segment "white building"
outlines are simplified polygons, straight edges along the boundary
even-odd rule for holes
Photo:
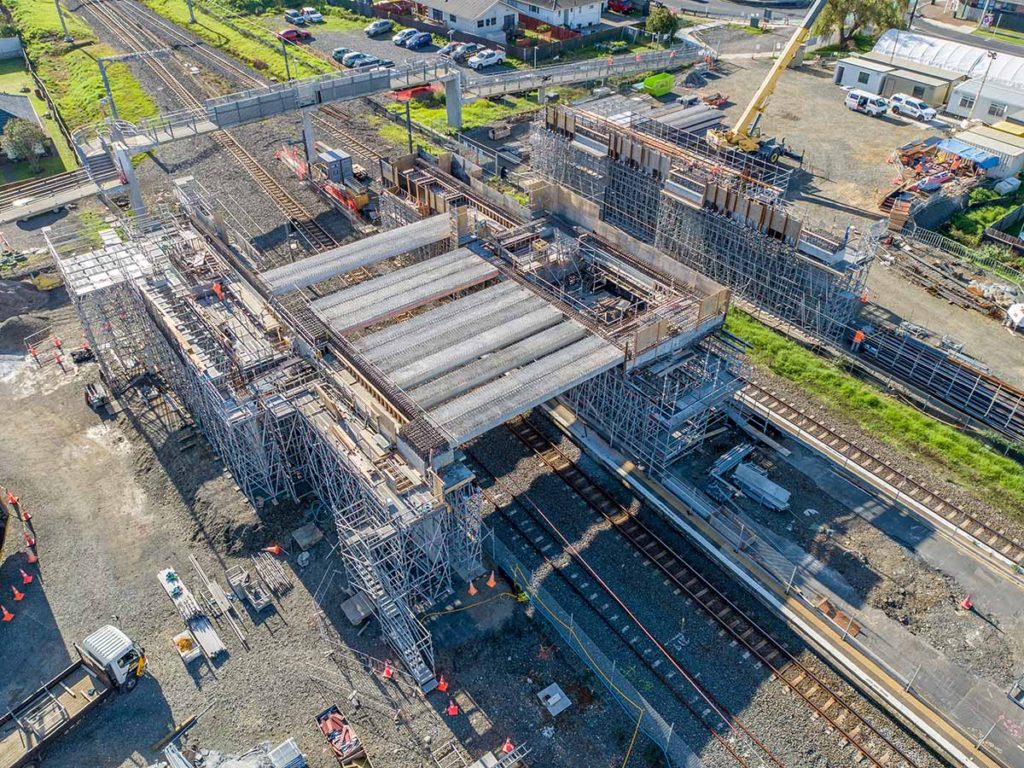
[[[970,117],[991,124],[1001,121],[1007,116],[1024,109],[1024,83],[1019,87],[1009,86],[987,79],[982,87],[981,78],[975,78],[960,84],[953,89],[947,108],[948,112],[956,116],[965,118]]]
[[[833,82],[839,86],[853,88],[876,94],[880,94],[887,74],[895,70],[895,67],[858,57],[850,57],[837,62],[834,75]]]
[[[428,9],[428,17],[431,21],[442,23],[450,29],[489,39],[499,43],[504,43],[506,39],[505,30],[514,28],[518,22],[518,13],[512,5],[504,0],[421,0],[420,4]]]
[[[560,26],[576,30],[600,24],[603,4],[602,0],[507,0],[523,14],[536,18],[552,26]]]

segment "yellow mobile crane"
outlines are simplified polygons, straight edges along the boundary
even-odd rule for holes
[[[710,145],[716,149],[735,148],[744,152],[755,153],[775,163],[784,151],[784,144],[773,138],[763,139],[760,135],[760,122],[768,103],[782,74],[791,63],[810,32],[811,28],[829,0],[814,0],[807,14],[788,42],[765,79],[733,127],[725,130],[712,129],[707,132],[706,138]]]

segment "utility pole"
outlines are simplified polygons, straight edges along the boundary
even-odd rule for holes
[[[170,54],[170,49],[164,48],[98,58],[97,62],[102,82],[110,107],[111,121],[115,123],[120,120],[115,101],[111,88],[107,72],[106,65],[111,62],[118,62],[140,60],[153,57],[164,56]]]
[[[103,86],[105,91],[107,100],[110,108],[111,119],[114,123],[119,122],[119,117],[107,74],[106,69],[106,57],[100,57],[97,61]]]
[[[408,146],[409,155],[414,153],[413,145],[410,104],[411,99],[407,99],[405,103],[405,112],[407,132]]]
[[[988,61],[985,72],[981,80],[978,90],[976,91],[974,100],[967,118],[968,121],[972,119],[983,91],[984,86],[990,71],[993,62],[997,55],[996,51],[988,50],[986,54]]]
[[[190,23],[193,24],[197,23],[194,11],[193,0],[186,0],[187,7],[189,14]]]
[[[54,0],[58,16],[64,35],[63,40],[65,43],[69,43],[73,42],[73,38],[69,32],[66,23],[60,3],[60,0]]]
[[[287,81],[291,81],[292,78],[290,72],[289,59],[287,49],[287,41],[282,38],[281,41],[281,45],[286,71],[286,77]]]

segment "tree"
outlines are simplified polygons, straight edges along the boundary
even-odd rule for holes
[[[679,27],[679,18],[667,8],[663,6],[652,6],[651,10],[646,22],[646,31],[651,34],[673,36]]]
[[[873,26],[883,30],[889,28],[903,28],[905,21],[905,15],[908,5],[907,0],[830,0],[822,11],[814,26],[814,32],[818,34],[839,33],[839,48],[847,48],[852,40],[867,27]]]
[[[26,160],[33,171],[37,170],[40,166],[39,158],[35,152],[37,146],[44,143],[46,139],[45,133],[34,123],[18,118],[12,118],[6,123],[0,140],[4,149],[9,155],[21,160]]]

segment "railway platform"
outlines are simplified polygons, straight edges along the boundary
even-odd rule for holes
[[[997,685],[969,674],[876,609],[861,607],[848,584],[795,544],[781,540],[752,521],[725,515],[696,489],[673,478],[662,484],[649,478],[627,458],[612,448],[562,405],[548,411],[557,425],[585,450],[625,482],[716,561],[740,578],[755,595],[783,618],[811,644],[854,679],[859,686],[960,765],[977,768],[998,766],[1024,768],[1024,751],[1020,747],[1024,730],[1024,714]],[[817,608],[823,598],[832,606],[832,619]]]

